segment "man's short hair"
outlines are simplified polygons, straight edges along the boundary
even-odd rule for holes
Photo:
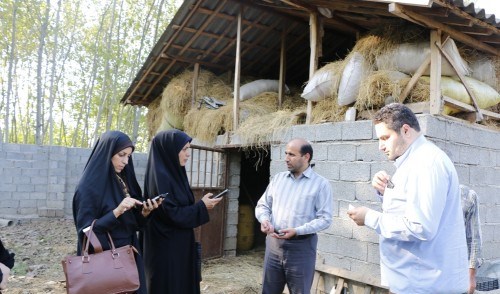
[[[306,143],[301,146],[300,150],[300,154],[303,156],[308,153],[310,154],[309,163],[312,160],[313,156],[313,149],[310,143],[306,141]]]
[[[378,111],[373,119],[374,124],[382,123],[382,122],[387,124],[388,128],[400,133],[401,128],[405,123],[418,132],[420,132],[420,126],[415,114],[406,106],[400,103],[392,103],[385,106]]]

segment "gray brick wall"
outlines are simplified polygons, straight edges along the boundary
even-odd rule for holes
[[[366,274],[374,278],[379,279],[379,264],[378,235],[368,228],[356,226],[346,215],[348,204],[364,205],[377,210],[382,209],[370,184],[373,174],[382,169],[393,172],[395,168],[378,149],[378,143],[371,121],[357,121],[305,126],[294,126],[291,131],[293,137],[301,137],[311,141],[314,151],[315,170],[331,182],[334,195],[334,217],[332,226],[319,235],[318,253],[325,263],[337,267]],[[480,215],[482,223],[483,243],[483,257],[487,260],[500,258],[500,253],[497,249],[500,245],[500,224],[497,219],[500,214],[500,132],[474,125],[444,118],[424,114],[418,116],[422,130],[426,137],[448,153],[455,164],[461,183],[468,185],[478,192],[480,199]],[[285,140],[271,147],[271,176],[283,170],[284,163],[282,154],[286,144]]]

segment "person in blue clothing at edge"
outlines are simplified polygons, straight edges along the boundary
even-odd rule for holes
[[[333,199],[331,185],[328,180],[313,171],[310,162],[313,155],[313,150],[311,146],[306,140],[297,138],[292,140],[287,144],[285,152],[285,160],[288,170],[275,175],[257,204],[255,212],[255,216],[261,224],[261,231],[266,234],[266,248],[264,261],[263,294],[282,294],[286,283],[291,294],[305,294],[310,293],[315,269],[316,253],[318,238],[316,233],[329,227],[332,222]]]
[[[468,258],[458,176],[453,163],[444,152],[424,137],[415,114],[405,104],[391,103],[378,111],[373,120],[380,150],[386,154],[389,160],[394,161],[396,172],[391,176],[385,171],[376,172],[371,182],[382,201],[382,213],[363,206],[351,208],[346,212],[356,224],[374,229],[380,236],[379,246],[380,252],[381,284],[389,287],[391,293],[466,293],[468,288]]]

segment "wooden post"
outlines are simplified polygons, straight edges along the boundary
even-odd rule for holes
[[[317,55],[318,49],[317,50],[318,34],[318,15],[315,13],[310,13],[310,57],[309,79],[311,79],[317,68],[318,59]],[[312,120],[312,101],[308,100],[307,107],[306,124],[310,124]]]
[[[435,44],[441,46],[441,30],[431,30],[430,35],[431,60],[430,67],[430,114],[440,114],[442,109],[441,96],[440,79],[441,81],[441,54]]]
[[[192,107],[194,107],[196,100],[197,89],[198,79],[199,75],[200,67],[199,63],[195,63],[194,67],[194,71],[192,85]]]
[[[285,81],[286,56],[286,29],[282,32],[281,41],[281,47],[280,60],[279,81],[278,103],[278,109],[281,109],[284,95]]]
[[[243,7],[244,6],[240,5],[240,9],[238,14],[237,27],[237,32],[236,53],[235,66],[234,89],[234,95],[233,118],[233,131],[237,131],[239,124],[239,112],[240,90],[240,83],[241,61],[241,37],[242,19]]]

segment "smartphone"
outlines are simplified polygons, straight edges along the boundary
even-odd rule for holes
[[[221,197],[230,190],[228,189],[226,189],[224,190],[218,194],[214,196],[213,194],[210,198],[213,199],[217,199]]]
[[[273,231],[279,236],[283,236],[286,234],[284,232],[280,232],[276,229]]]
[[[169,194],[167,193],[163,193],[165,194],[161,194],[153,198],[152,201],[156,201],[155,202],[161,199],[165,199],[167,197],[165,196]]]

